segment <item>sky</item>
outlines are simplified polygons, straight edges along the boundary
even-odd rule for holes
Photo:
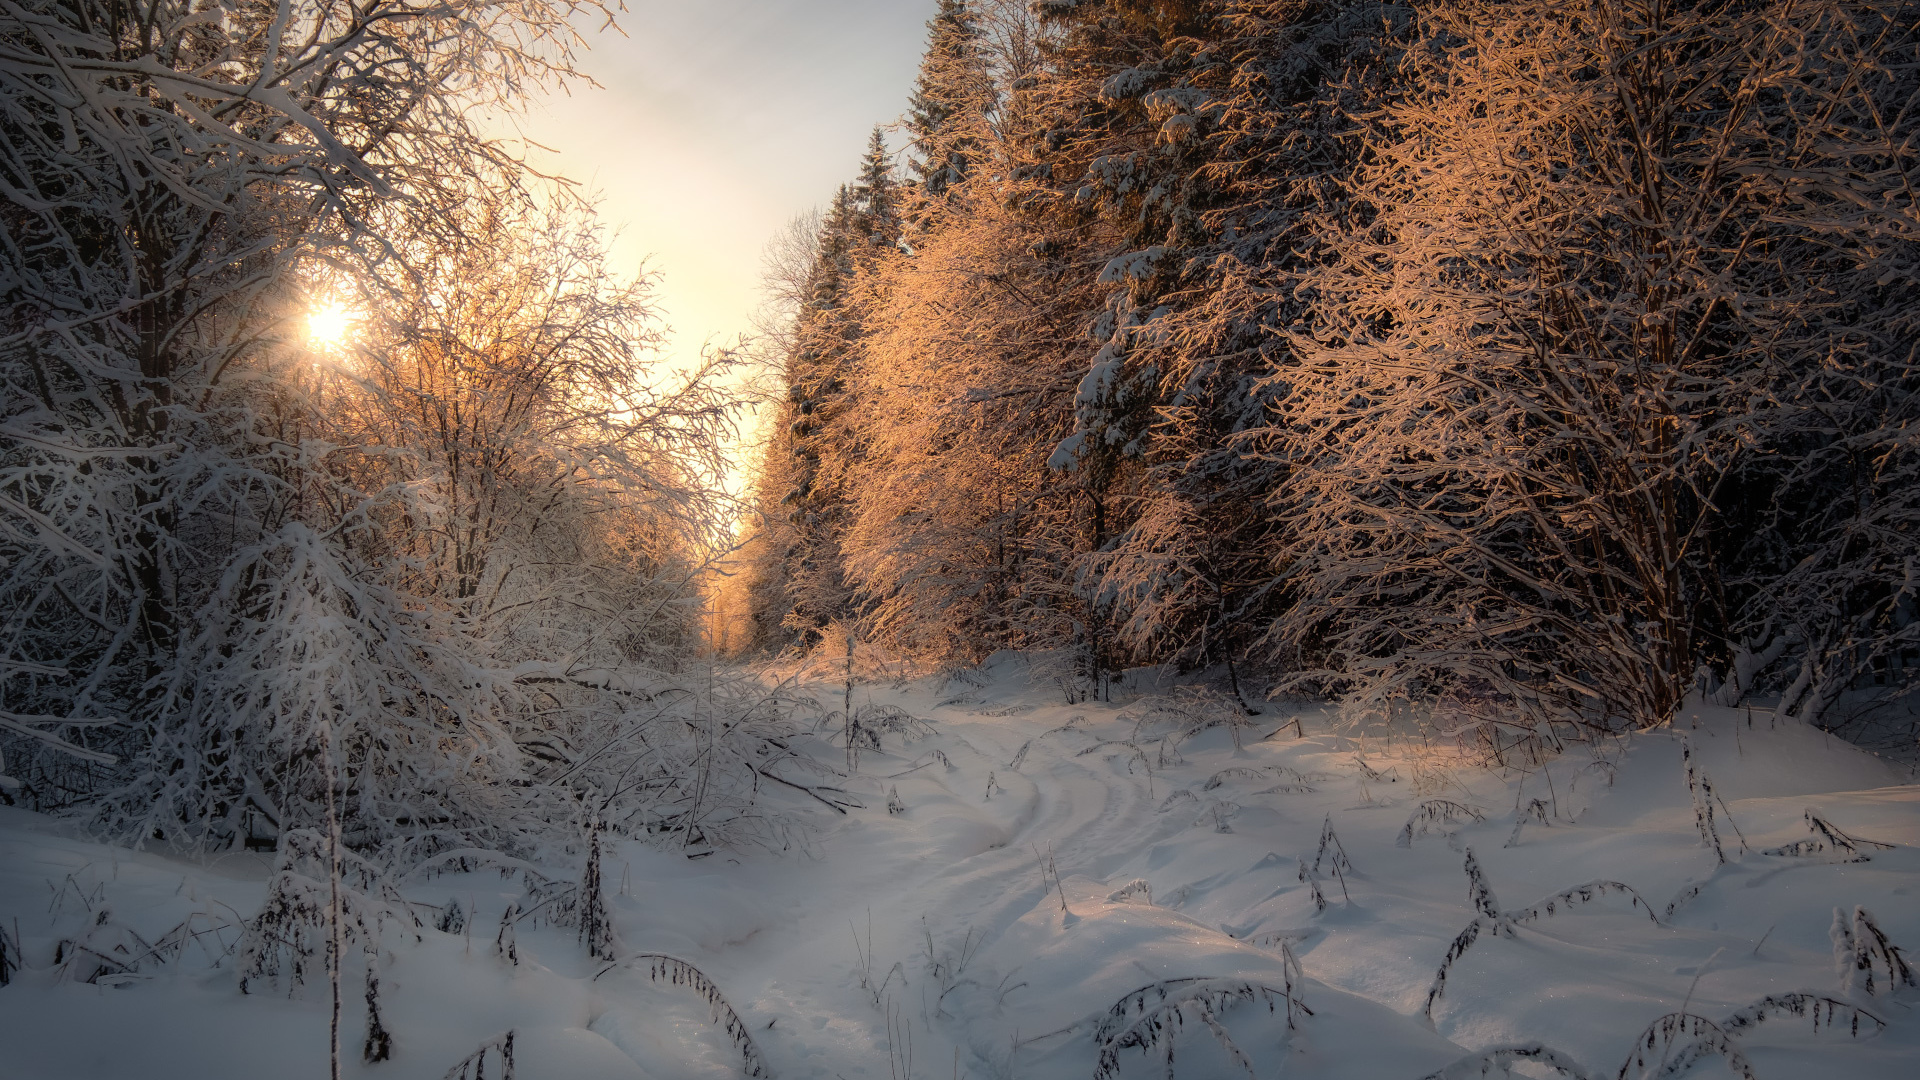
[[[518,120],[525,135],[555,152],[531,151],[534,165],[579,182],[602,195],[601,219],[620,232],[614,251],[620,265],[633,270],[643,261],[659,275],[657,299],[672,333],[669,358],[684,363],[708,343],[727,344],[745,330],[756,306],[764,245],[796,215],[828,202],[837,186],[852,179],[874,123],[893,123],[905,109],[936,0],[630,0],[620,29],[592,34],[580,65],[601,87],[575,85],[568,94],[545,94]]]

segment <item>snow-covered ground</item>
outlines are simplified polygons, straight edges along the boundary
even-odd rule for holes
[[[1844,985],[1830,936],[1835,910],[1867,909],[1891,941],[1920,953],[1920,791],[1905,772],[1820,733],[1706,708],[1666,730],[1567,754],[1522,776],[1461,766],[1440,748],[1355,742],[1309,711],[1297,735],[1287,709],[1269,708],[1240,737],[1218,725],[1186,738],[1151,698],[1074,705],[1005,656],[972,681],[856,689],[855,702],[895,706],[931,723],[932,735],[888,735],[846,786],[866,808],[825,813],[805,852],[698,859],[626,843],[608,853],[603,871],[623,954],[668,954],[696,965],[737,1012],[767,1072],[776,1077],[1087,1079],[1101,1069],[1104,1037],[1123,1077],[1161,1076],[1169,1043],[1178,1077],[1419,1078],[1492,1046],[1540,1043],[1597,1077],[1615,1075],[1639,1047],[1631,1078],[1677,1064],[1714,1030],[1698,1022],[1669,1042],[1636,1040],[1661,1016],[1682,1011],[1714,1020],[1761,1080],[1920,1076],[1920,994]],[[328,1003],[323,975],[298,991],[236,987],[235,926],[262,906],[272,855],[232,855],[204,865],[82,842],[44,817],[0,810],[0,923],[22,940],[27,967],[0,994],[0,1079],[325,1077]],[[615,967],[588,958],[572,930],[520,924],[515,966],[495,950],[501,914],[522,895],[522,878],[489,870],[407,883],[407,899],[474,913],[463,930],[387,928],[379,973],[392,1060],[358,1064],[365,1012],[354,946],[342,1030],[351,1076],[436,1079],[487,1039],[511,1029],[522,1080],[738,1077],[744,1059],[686,980],[650,980],[647,962]],[[98,964],[54,962],[63,939],[124,957],[183,925],[194,931],[169,962],[85,983]],[[1511,932],[1489,917],[1424,1015],[1437,967],[1479,912],[1468,884],[1469,851]],[[1683,740],[1710,784],[1727,865],[1703,843],[1682,761]],[[1808,808],[1846,834],[1898,846],[1763,855],[1809,838]],[[1520,918],[1524,906],[1595,879],[1628,885],[1656,916],[1613,889]],[[1780,1005],[1759,1025],[1737,1023],[1737,1011],[1771,994]],[[1784,1009],[1801,989],[1833,1000],[1796,1017]],[[1690,1073],[1724,1076],[1725,1061],[1708,1055]],[[1436,799],[1468,809],[1434,806],[1426,829],[1407,823]],[[1351,869],[1321,843],[1329,825]]]

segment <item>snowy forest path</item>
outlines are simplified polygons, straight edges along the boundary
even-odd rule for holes
[[[731,994],[779,1077],[961,1077],[1080,1080],[1094,1073],[1097,1019],[1133,990],[1205,977],[1273,987],[1286,984],[1282,945],[1301,958],[1300,999],[1316,1013],[1292,1032],[1265,1009],[1223,1010],[1218,1019],[1263,1076],[1282,1065],[1320,1078],[1420,1077],[1486,1044],[1542,1039],[1610,1072],[1636,1032],[1686,994],[1683,961],[1754,942],[1775,922],[1767,964],[1721,962],[1693,990],[1715,1010],[1746,1004],[1758,986],[1781,990],[1831,981],[1825,914],[1841,897],[1794,886],[1817,876],[1759,867],[1716,873],[1702,860],[1670,735],[1612,749],[1614,785],[1600,783],[1586,754],[1525,777],[1458,768],[1431,750],[1366,746],[1326,733],[1327,720],[1311,711],[1303,738],[1277,713],[1242,729],[1242,746],[1218,723],[1187,734],[1152,713],[1167,697],[1069,704],[1013,661],[978,688],[917,684],[857,687],[854,704],[909,713],[929,726],[885,735],[845,783],[867,806],[831,820],[807,857],[719,866],[702,887],[651,874],[659,903],[627,902],[621,927],[631,945],[689,954]],[[1695,735],[1748,834],[1788,835],[1812,792],[1871,834],[1920,843],[1913,793],[1862,792],[1896,778],[1859,754],[1784,730],[1771,735],[1780,758],[1767,765],[1756,733],[1744,741]],[[1597,903],[1477,948],[1459,963],[1430,1027],[1420,1007],[1448,941],[1474,916],[1460,862],[1470,846],[1506,901],[1525,901],[1599,876],[1629,882],[1658,907],[1693,883],[1742,901],[1768,896],[1752,916],[1729,914],[1719,900],[1658,926],[1624,904]],[[1171,1022],[1184,1077],[1245,1075],[1203,1024]],[[1395,841],[1411,813],[1439,794],[1476,806],[1486,822],[1458,822],[1403,849]],[[1901,1075],[1912,1043],[1886,1039],[1851,1049],[1866,1076]],[[1887,910],[1920,869],[1903,850],[1871,882]],[[1551,787],[1558,801],[1550,824],[1515,830],[1511,807]],[[1342,877],[1313,866],[1327,822],[1354,864]],[[1813,1060],[1820,1048],[1795,1044],[1765,1050],[1781,1061]],[[1118,1076],[1158,1074],[1162,1065],[1128,1053]],[[650,1077],[719,1076],[653,1062]],[[823,708],[840,708],[842,688],[821,685]]]
[[[676,956],[703,975],[654,980],[648,968],[589,959],[574,927],[523,917],[512,951],[495,944],[504,912],[526,909],[526,881],[490,870],[444,874],[407,886],[409,902],[467,918],[387,934],[379,971],[393,1060],[346,1070],[370,1080],[433,1080],[487,1039],[513,1029],[521,1073],[581,1080],[733,1080],[744,1060],[700,988],[725,999],[767,1072],[780,1080],[1133,1080],[1160,1075],[1170,1047],[1182,1080],[1246,1076],[1223,1038],[1261,1075],[1330,1080],[1416,1080],[1487,1047],[1537,1042],[1556,1048],[1592,1075],[1614,1075],[1638,1033],[1680,1007],[1714,1020],[1770,995],[1807,991],[1858,1003],[1888,1022],[1871,1039],[1785,1017],[1739,1037],[1760,1080],[1911,1078],[1920,1050],[1913,1010],[1835,975],[1832,912],[1864,911],[1896,946],[1920,948],[1920,790],[1906,773],[1797,722],[1749,724],[1742,710],[1704,709],[1677,727],[1566,754],[1545,766],[1496,774],[1428,743],[1363,741],[1335,732],[1323,711],[1270,710],[1236,740],[1195,691],[1142,688],[1114,703],[1071,703],[1015,656],[959,681],[856,687],[854,704],[895,722],[850,777],[795,771],[865,804],[839,815],[776,784],[767,807],[815,815],[786,854],[686,850],[623,839],[607,849],[601,873],[623,954]],[[29,965],[0,995],[0,1077],[57,1080],[145,1074],[320,1080],[328,1016],[318,982],[292,994],[240,994],[216,944],[107,990],[62,972],[60,941],[162,940],[174,926],[219,927],[263,909],[268,860],[247,854],[210,867],[70,837],[56,820],[0,807],[0,921]],[[1498,909],[1519,916],[1531,901],[1559,896],[1552,914],[1517,920],[1513,935],[1484,933],[1453,964],[1428,1023],[1425,997],[1443,957],[1477,913],[1468,886],[1468,851]],[[1714,788],[1727,863],[1702,843],[1681,761],[1682,741]],[[835,688],[822,685],[820,725],[792,745],[821,763],[842,763]],[[1776,854],[1810,840],[1808,810],[1841,831],[1897,847]],[[1660,914],[1657,922],[1611,887],[1577,904],[1566,898],[1596,879],[1628,885]],[[359,968],[354,966],[345,1037],[357,1046]],[[562,859],[548,869],[553,882],[579,870]]]

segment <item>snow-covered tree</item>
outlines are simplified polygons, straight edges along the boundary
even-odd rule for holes
[[[911,168],[925,194],[937,199],[964,180],[985,152],[980,124],[992,111],[996,95],[976,17],[966,0],[940,0],[939,10],[928,24],[928,40],[910,100],[907,127],[912,139]]]
[[[731,407],[704,369],[677,381],[648,378],[645,287],[606,274],[603,239],[569,210],[539,211],[513,155],[473,132],[472,110],[569,73],[571,2],[189,5],[182,2],[11,5],[0,13],[0,180],[5,185],[0,366],[0,722],[10,797],[81,812],[125,839],[210,848],[316,822],[331,804],[350,844],[401,858],[472,844],[511,848],[561,829],[587,800],[613,826],[701,843],[783,839],[754,800],[783,720],[779,697],[674,670],[693,627],[694,576],[720,505],[708,490]],[[310,305],[357,300],[363,312],[357,349],[326,348],[301,334]]]
[[[1280,441],[1294,476],[1275,505],[1291,542],[1281,564],[1296,599],[1282,630],[1371,706],[1434,700],[1456,721],[1511,723],[1552,742],[1551,723],[1657,724],[1744,640],[1758,654],[1775,634],[1795,637],[1814,681],[1844,679],[1862,643],[1884,651],[1910,593],[1912,544],[1911,445],[1894,418],[1911,414],[1914,256],[1913,10],[1903,3],[1651,3],[1600,0],[1551,8],[1496,2],[1429,7],[1369,120],[1352,206],[1320,219],[1325,266],[1304,282],[1314,315],[1291,335],[1300,363],[1275,373]]]

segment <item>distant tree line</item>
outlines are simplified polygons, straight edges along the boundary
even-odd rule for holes
[[[1663,722],[1690,693],[1729,705],[1764,691],[1783,715],[1830,722],[1853,688],[1907,686],[1920,644],[1920,204],[1920,8],[1903,0],[1583,0],[1550,6],[1499,0],[940,0],[906,120],[905,168],[893,168],[878,132],[854,182],[832,200],[778,342],[787,394],[757,470],[757,553],[745,583],[759,648],[828,648],[845,631],[935,663],[971,664],[997,648],[1068,649],[1087,680],[1134,663],[1262,668],[1272,685],[1534,738]]]

